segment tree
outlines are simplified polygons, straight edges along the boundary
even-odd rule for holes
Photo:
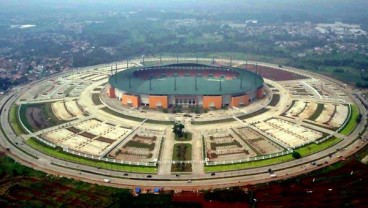
[[[362,114],[359,114],[356,119],[356,122],[359,123],[361,122],[362,118]]]
[[[184,133],[183,132],[184,127],[185,129],[184,125],[178,122],[176,122],[173,127],[172,130],[173,128],[173,132],[177,138],[182,138]]]
[[[298,159],[300,159],[301,158],[301,154],[299,152],[295,151],[294,150],[292,154],[293,158]]]

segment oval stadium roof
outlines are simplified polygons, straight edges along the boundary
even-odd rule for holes
[[[222,67],[199,64],[187,64],[175,64],[159,66],[145,67],[137,67],[118,72],[109,78],[109,82],[111,86],[125,92],[132,94],[166,95],[217,95],[232,94],[230,95],[244,94],[244,92],[250,92],[255,90],[263,85],[263,78],[257,74],[244,69],[229,67]]]

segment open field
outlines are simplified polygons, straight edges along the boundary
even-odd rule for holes
[[[17,115],[18,114],[18,110],[19,106],[14,105],[10,108],[9,113],[9,121],[12,128],[17,135],[20,135],[26,133],[24,129],[22,128]]]
[[[20,107],[20,117],[25,126],[31,131],[36,131],[47,128],[65,123],[65,121],[60,120],[53,114],[52,110],[51,103],[44,103],[40,104],[22,104]]]

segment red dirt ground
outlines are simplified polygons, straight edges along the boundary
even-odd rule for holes
[[[368,198],[366,195],[368,184],[368,167],[356,160],[345,161],[344,166],[336,170],[326,173],[313,173],[310,175],[283,181],[260,185],[243,187],[244,189],[248,189],[247,195],[249,199],[243,202],[233,203],[214,201],[206,201],[203,193],[189,192],[183,192],[172,196],[173,202],[180,203],[188,203],[188,207],[219,208],[228,207],[245,208],[249,207],[266,208],[274,208],[272,207],[285,208],[304,207],[308,208],[321,207],[332,208],[343,207],[368,207]],[[253,201],[252,205],[249,201]]]
[[[198,207],[207,208],[222,208],[226,207],[237,208],[246,208],[251,207],[245,202],[239,202],[233,203],[214,201],[206,201],[203,194],[194,192],[183,192],[178,194],[174,194],[172,197],[173,202],[180,203],[190,203],[198,205]]]
[[[257,200],[256,207],[311,207],[341,207],[345,206],[350,207],[368,207],[368,199],[366,196],[366,192],[368,189],[368,167],[354,159],[339,169],[329,173],[305,177],[296,180],[273,183],[270,185],[265,185],[259,188],[255,187],[249,187],[254,193],[254,198]]]
[[[294,73],[283,70],[278,69],[270,67],[260,66],[258,64],[257,68],[256,65],[248,64],[246,68],[245,65],[240,66],[240,68],[245,68],[249,70],[249,71],[256,72],[256,71],[264,78],[276,81],[296,80],[301,79],[306,79],[307,77]]]

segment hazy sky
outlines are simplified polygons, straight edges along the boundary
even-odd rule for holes
[[[330,6],[332,7],[340,5],[352,5],[356,6],[361,5],[367,5],[368,0],[1,0],[0,5],[20,5],[27,6],[25,5],[42,6],[57,5],[61,6],[92,5],[96,4],[101,5],[153,5],[165,7],[173,7],[185,5],[190,5],[194,7],[198,5],[214,5],[218,4],[223,5],[242,5],[245,7],[249,6],[252,7],[271,7],[275,8],[280,7],[291,6],[296,7],[304,5],[314,6],[315,5]]]
[[[80,10],[80,12],[91,11],[98,12],[136,10],[150,10],[185,11],[189,10],[202,11],[205,13],[215,12],[220,13],[250,13],[256,16],[273,14],[280,15],[285,15],[300,16],[313,19],[328,19],[332,21],[341,18],[348,21],[358,20],[361,22],[368,22],[368,0],[0,0],[0,16],[15,13],[19,14],[34,13],[38,11],[39,13],[55,11],[71,11],[75,12]]]

